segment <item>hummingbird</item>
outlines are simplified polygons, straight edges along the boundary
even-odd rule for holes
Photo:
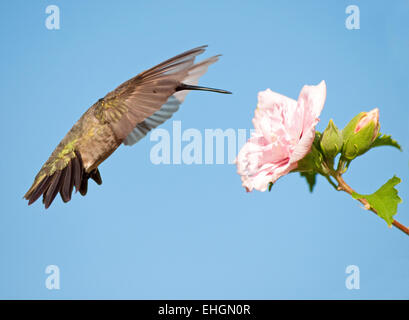
[[[93,104],[80,118],[57,146],[36,176],[32,185],[24,196],[29,206],[42,196],[44,207],[48,208],[59,192],[64,203],[70,201],[74,187],[83,196],[87,195],[88,181],[91,177],[99,186],[103,183],[98,167],[104,161],[122,144],[130,146],[142,139],[151,130],[165,122],[177,111],[189,91],[196,90],[216,92],[226,94],[232,94],[228,91],[219,89],[198,86],[198,80],[207,70],[210,65],[218,61],[220,55],[213,56],[195,64],[195,57],[203,53],[207,46],[201,46],[180,54],[161,63],[139,74],[123,83]]]

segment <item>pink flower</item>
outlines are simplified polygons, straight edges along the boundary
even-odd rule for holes
[[[248,192],[253,190],[266,191],[270,182],[274,183],[280,177],[297,168],[297,164],[310,150],[315,137],[315,127],[317,123],[326,98],[326,85],[324,81],[316,86],[304,86],[297,101],[274,92],[269,89],[258,93],[258,103],[253,120],[255,131],[240,151],[236,160],[238,172],[241,176],[242,184]]]

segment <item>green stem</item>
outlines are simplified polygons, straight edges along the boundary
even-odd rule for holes
[[[346,163],[346,160],[342,158],[342,155],[341,158],[339,160],[338,165],[336,171],[339,174],[343,174],[344,172],[345,167]]]

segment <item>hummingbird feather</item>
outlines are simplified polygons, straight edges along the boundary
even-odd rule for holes
[[[64,202],[66,202],[70,201],[74,183],[74,178],[72,174],[72,161],[69,161],[67,165],[63,183],[60,192],[61,197]]]
[[[61,185],[61,180],[60,178],[62,174],[61,174],[64,169],[62,170],[57,170],[53,175],[53,177],[50,185],[46,192],[44,194],[43,202],[45,206],[46,210],[48,208],[58,193]]]

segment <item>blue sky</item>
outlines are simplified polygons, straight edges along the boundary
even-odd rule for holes
[[[39,201],[30,207],[22,199],[37,172],[64,135],[87,108],[123,81],[167,58],[199,45],[209,44],[205,57],[221,53],[222,57],[201,80],[201,84],[231,90],[232,96],[192,91],[173,120],[181,120],[182,129],[250,129],[258,92],[267,88],[297,99],[303,84],[327,83],[327,99],[317,130],[323,130],[331,117],[341,129],[355,114],[376,107],[380,109],[381,131],[390,134],[402,144],[403,152],[388,148],[374,150],[353,162],[345,178],[359,193],[371,193],[395,174],[404,180],[397,188],[403,200],[396,217],[402,223],[409,225],[408,123],[409,113],[407,102],[409,59],[409,3],[405,1],[211,1],[20,1],[1,1],[0,8],[0,28],[2,43],[0,88],[2,100],[0,133],[2,137],[0,240],[0,298],[17,298],[212,299],[330,299],[409,298],[409,238],[396,229],[389,229],[384,221],[360,208],[360,204],[342,193],[336,192],[320,177],[314,193],[309,193],[306,183],[295,173],[280,179],[270,193],[245,193],[234,165],[154,165],[150,159],[150,150],[156,143],[147,137],[131,148],[121,146],[100,168],[103,186],[91,184],[86,198],[76,194],[68,205],[57,199],[46,212]],[[56,264],[60,270],[60,291],[45,288],[45,267]],[[60,30],[47,30],[45,8],[52,3],[60,8]],[[352,3],[360,8],[360,30],[347,30],[345,8]],[[360,269],[360,290],[348,290],[345,286],[347,265],[357,265]],[[161,127],[171,131],[172,121]]]

